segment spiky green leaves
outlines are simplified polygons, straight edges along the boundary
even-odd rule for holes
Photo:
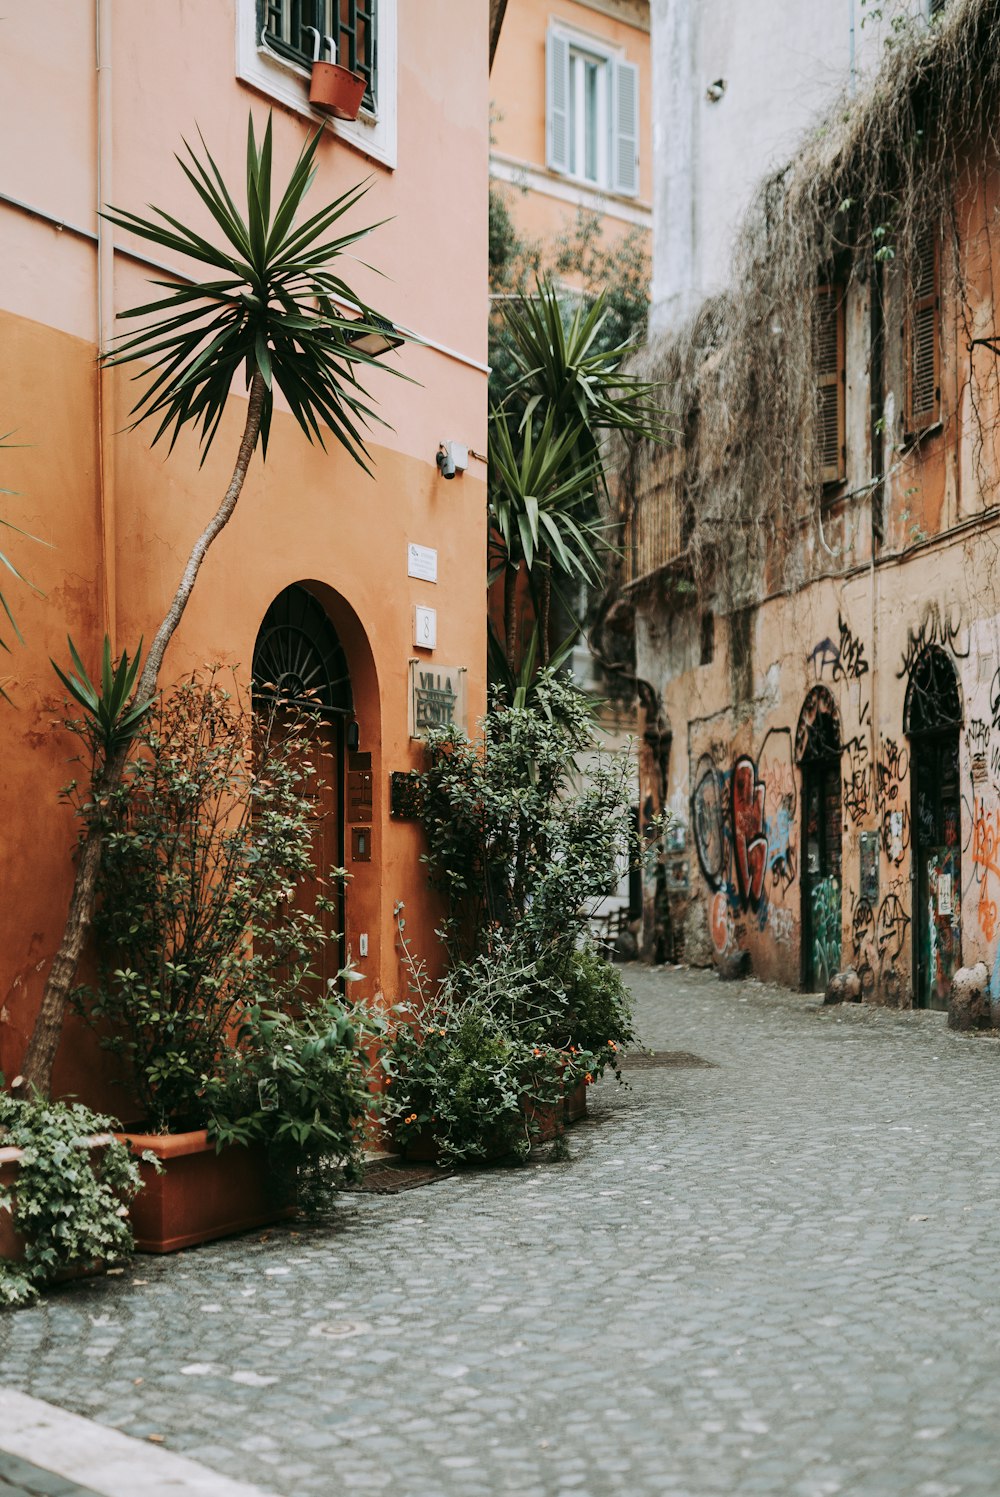
[[[106,760],[135,737],[144,718],[152,705],[152,700],[137,702],[132,699],[141,661],[142,640],[131,660],[125,650],[117,663],[113,663],[109,637],[105,635],[103,645],[101,679],[99,687],[92,682],[72,639],[68,637],[68,645],[75,674],[68,675],[52,660],[52,665],[61,682],[83,711],[86,735],[101,752]]]
[[[190,283],[156,280],[167,294],[121,315],[146,321],[139,332],[123,335],[106,361],[112,365],[140,361],[150,366],[135,377],[148,381],[132,412],[134,425],[151,418],[159,421],[153,441],[171,432],[171,448],[184,425],[194,424],[205,456],[217,431],[232,383],[242,367],[248,388],[255,371],[261,372],[266,388],[260,435],[266,453],[275,386],[282,392],[305,436],[322,444],[327,431],[367,470],[363,433],[374,421],[385,425],[369,404],[358,371],[376,361],[345,335],[363,330],[374,316],[335,269],[337,260],[377,225],[340,233],[336,228],[367,190],[367,183],[358,184],[299,223],[303,203],[316,174],[315,159],[322,129],[305,145],[279,200],[272,204],[272,125],[270,116],[259,148],[251,116],[248,126],[244,213],[239,207],[203,140],[198,154],[185,142],[186,157],[176,160],[218,229],[218,242],[207,239],[164,210],[152,207],[153,219],[109,207],[104,218],[171,253],[194,260],[216,275]],[[361,320],[342,311],[344,305],[361,307]]]
[[[597,464],[570,462],[582,432],[578,422],[559,431],[555,412],[548,411],[536,439],[529,421],[517,442],[506,413],[496,408],[491,413],[489,433],[489,486],[491,519],[501,539],[507,566],[517,566],[522,558],[530,572],[539,554],[546,554],[564,575],[596,579],[599,565],[595,547],[603,525],[588,505],[597,477]]]

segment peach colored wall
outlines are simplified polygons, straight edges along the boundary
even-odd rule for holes
[[[493,151],[508,164],[533,168],[558,192],[569,190],[575,200],[567,202],[531,182],[525,190],[513,183],[498,183],[521,233],[550,253],[556,240],[575,224],[577,183],[546,168],[546,32],[553,19],[623,49],[627,60],[639,65],[640,142],[639,147],[640,188],[637,198],[619,198],[604,193],[603,235],[608,244],[630,231],[632,224],[615,213],[614,204],[626,211],[650,209],[652,198],[652,85],[649,31],[570,0],[509,0],[490,80],[493,113]],[[591,190],[590,199],[601,196]],[[643,230],[651,240],[651,229]]]
[[[409,344],[388,360],[417,382],[407,384],[378,368],[366,382],[391,427],[372,431],[372,479],[335,447],[311,447],[278,402],[266,466],[257,453],[237,513],[210,553],[164,666],[165,682],[215,658],[237,663],[247,678],[259,622],[274,595],[290,583],[305,582],[327,604],[350,660],[363,749],[372,750],[376,789],[372,863],[356,865],[347,903],[347,939],[366,978],[359,991],[396,997],[402,988],[392,911],[403,898],[419,951],[434,958],[433,916],[416,828],[388,818],[389,771],[419,765],[421,749],[408,738],[407,697],[414,602],[428,603],[438,611],[438,645],[425,664],[467,665],[469,727],[482,709],[485,693],[485,469],[474,459],[465,477],[443,482],[433,460],[442,438],[485,449],[486,348],[487,12],[459,0],[400,0],[398,164],[390,171],[329,134],[320,145],[314,207],[369,175],[372,189],[350,217],[349,226],[390,218],[356,253],[386,274],[384,280],[351,261],[345,276],[383,312],[463,357]],[[9,547],[45,596],[7,585],[27,642],[5,661],[16,709],[0,709],[0,800],[5,898],[0,909],[0,1068],[10,1077],[18,1063],[61,927],[71,879],[72,816],[57,800],[76,742],[59,724],[63,709],[48,657],[65,660],[67,632],[94,663],[103,629],[104,582],[96,390],[97,258],[94,242],[1,203],[4,274],[0,303],[6,357],[0,370],[0,427],[30,445],[0,455],[0,484],[20,491],[3,512],[52,545],[51,551],[17,539]],[[113,4],[113,200],[141,212],[149,201],[197,223],[199,206],[171,155],[199,126],[228,180],[242,180],[247,109],[262,127],[268,102],[235,78],[235,8],[183,0],[169,7]],[[117,563],[113,631],[118,648],[152,637],[188,552],[228,481],[246,406],[238,390],[203,468],[194,439],[182,437],[172,455],[149,447],[150,432],[124,430],[134,393],[126,371],[108,379],[114,463],[103,535]],[[22,7],[5,21],[0,126],[23,143],[4,168],[0,190],[83,230],[95,230],[96,92],[94,85],[94,0],[63,0],[48,10],[44,31]],[[91,1038],[71,1026],[58,1063],[56,1083],[104,1100],[103,1065]],[[277,175],[285,174],[311,130],[307,121],[278,106],[274,112]],[[113,295],[117,309],[149,299],[148,270],[120,254],[115,258]],[[407,578],[407,541],[438,548],[438,584]],[[455,197],[442,205],[440,163],[446,152]],[[60,34],[59,88],[52,87],[50,34]],[[357,958],[360,932],[369,933],[369,958]]]

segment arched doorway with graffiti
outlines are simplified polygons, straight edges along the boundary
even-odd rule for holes
[[[335,627],[318,599],[299,583],[281,591],[268,608],[258,632],[253,659],[253,704],[260,734],[304,736],[303,759],[306,792],[313,796],[314,808],[310,821],[315,876],[306,880],[296,892],[296,906],[315,916],[331,939],[318,955],[313,982],[319,992],[336,979],[343,962],[343,897],[326,879],[327,871],[344,865],[344,760],[347,723],[353,718],[353,697],[347,659]]]
[[[817,684],[806,696],[798,721],[794,754],[802,775],[801,886],[801,981],[805,991],[822,991],[841,965],[842,913],[841,893],[842,827],[841,732],[839,713],[829,689]]]
[[[953,661],[944,649],[933,643],[923,649],[911,667],[904,704],[904,731],[910,743],[912,891],[915,902],[912,923],[914,1002],[920,1007],[947,1009],[952,974],[961,963],[961,802],[958,740],[963,720],[961,691]]]

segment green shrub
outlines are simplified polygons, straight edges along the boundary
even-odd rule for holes
[[[0,1305],[26,1304],[61,1271],[117,1260],[130,1254],[134,1243],[127,1217],[127,1205],[142,1186],[138,1166],[127,1147],[109,1135],[118,1124],[76,1103],[15,1099],[0,1090],[0,1144],[23,1150],[13,1193],[0,1187],[0,1210],[12,1211],[14,1224],[25,1240],[24,1261],[0,1260]],[[101,1135],[101,1145],[92,1148],[89,1141]]]

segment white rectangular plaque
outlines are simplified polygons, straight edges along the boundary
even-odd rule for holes
[[[436,649],[437,619],[436,609],[427,606],[417,604],[414,609],[414,626],[413,643],[416,648],[431,650]]]
[[[407,552],[407,568],[409,577],[436,583],[438,574],[438,554],[436,549],[413,543],[408,543]]]

